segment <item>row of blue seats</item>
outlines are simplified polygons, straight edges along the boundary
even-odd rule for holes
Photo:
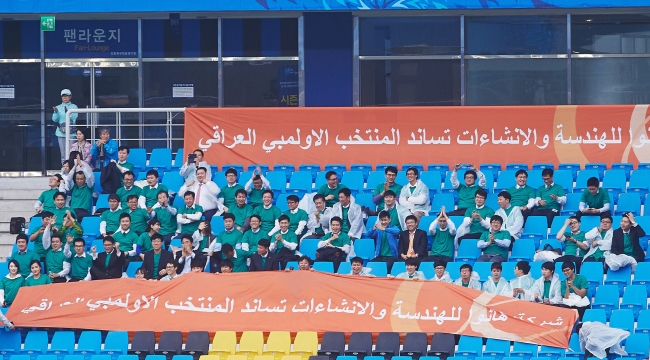
[[[635,314],[633,310],[625,308],[626,309],[616,309],[612,311],[609,317],[607,317],[607,312],[603,309],[594,309],[592,308],[585,311],[582,321],[585,322],[591,322],[595,321],[603,323],[609,323],[608,325],[613,328],[623,329],[631,333],[650,334],[650,310],[641,310],[640,313]]]

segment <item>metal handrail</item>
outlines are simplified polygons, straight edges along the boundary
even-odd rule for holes
[[[128,113],[154,113],[158,112],[167,114],[167,125],[168,132],[171,137],[171,120],[172,118],[171,113],[185,112],[185,107],[181,108],[98,108],[76,109],[69,109],[66,114],[66,136],[68,137],[65,142],[66,155],[70,153],[70,143],[69,139],[70,127],[70,117],[72,113],[114,113],[118,114],[123,112]],[[119,119],[117,124],[119,128]]]

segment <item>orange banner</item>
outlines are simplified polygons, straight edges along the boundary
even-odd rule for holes
[[[648,105],[626,105],[622,106],[540,106],[494,107],[394,107],[371,108],[361,107],[329,108],[224,108],[220,109],[198,108],[187,109],[185,113],[185,148],[187,152],[197,149],[204,149],[207,162],[214,164],[298,164],[413,163],[429,164],[434,163],[557,163],[622,162],[650,162],[650,137],[647,133]]]
[[[316,272],[295,271],[223,274],[191,273],[169,282],[160,282],[125,279],[59,284],[21,288],[7,315],[18,327],[60,327],[107,330],[156,331],[176,330],[186,332],[200,330],[212,332],[221,330],[246,331],[252,330],[265,331],[280,330],[294,332],[300,331],[385,332],[441,332],[533,343],[566,348],[577,314],[574,310],[531,303],[439,282],[343,276]]]

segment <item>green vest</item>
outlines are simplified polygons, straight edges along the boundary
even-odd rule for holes
[[[120,243],[120,251],[127,252],[133,250],[133,245],[137,244],[138,240],[138,235],[134,231],[130,229],[126,234],[120,231],[116,231],[112,236],[115,242],[116,243]]]
[[[262,201],[263,196],[263,193],[265,190],[263,186],[262,189],[259,189],[251,188],[251,193],[250,191],[248,203],[254,208],[258,207],[263,205],[263,199]]]
[[[26,278],[31,272],[30,267],[30,263],[32,260],[36,260],[40,261],[40,256],[34,251],[27,249],[24,253],[14,252],[11,257],[12,260],[16,260],[18,263],[21,276]]]
[[[276,241],[276,237],[275,239],[276,234],[281,234],[282,237],[285,241],[298,244],[298,242],[296,234],[294,232],[288,231],[284,234],[282,234],[281,230],[272,234],[271,239],[272,243]],[[284,248],[284,244],[282,242],[278,242],[277,245],[275,252],[279,253],[282,248]],[[295,249],[293,252],[295,255]]]
[[[33,275],[25,280],[25,285],[23,286],[37,286],[42,285],[51,284],[52,282],[49,276],[45,274],[41,274],[38,279],[34,279]]]
[[[587,250],[580,249],[579,254],[575,255],[578,248],[577,244],[570,241],[565,241],[565,254],[569,256],[576,256],[583,257],[587,254]],[[570,237],[574,238],[577,242],[582,242],[586,241],[585,236],[587,232],[581,231],[577,234],[573,234],[569,231],[564,234],[565,238]]]
[[[71,258],[67,258],[64,260],[70,264],[70,271],[69,275],[72,279],[81,280],[85,279],[88,273],[88,271],[92,266],[92,258],[89,254],[85,254],[85,257],[78,257],[74,252]]]
[[[269,238],[268,233],[264,233],[260,228],[256,233],[255,231],[254,233],[252,229],[250,229],[244,233],[242,239],[241,243],[247,243],[249,246],[249,250],[254,251],[256,250],[259,240],[263,239],[264,238]]]
[[[519,189],[515,186],[508,188],[507,191],[511,196],[511,205],[519,207],[526,206],[528,203],[529,199],[535,199],[535,189],[527,185],[526,184],[523,188]]]
[[[128,196],[133,195],[137,196],[139,198],[142,189],[137,186],[133,185],[130,190],[127,190],[123,187],[119,188],[116,192],[116,194],[120,197],[121,205],[122,209],[128,209],[128,205],[127,200]]]
[[[494,215],[494,211],[490,208],[484,205],[481,209],[477,209],[475,204],[466,209],[465,216],[471,218],[470,230],[470,234],[482,233],[487,230],[483,227],[478,219],[473,219],[471,214],[475,211],[479,213],[483,219],[490,218]]]
[[[244,225],[246,218],[250,217],[253,213],[253,207],[248,204],[244,204],[244,206],[240,207],[237,205],[228,208],[228,212],[235,216],[235,226],[240,227]]]
[[[107,233],[110,232],[115,232],[119,228],[120,224],[120,215],[124,212],[118,209],[113,212],[110,209],[103,212],[102,211],[101,220],[102,221],[106,222],[106,229]]]
[[[193,234],[197,230],[200,223],[200,220],[194,221],[188,224],[181,224],[181,234]],[[183,208],[178,209],[177,215],[189,214],[202,213],[204,209],[199,205],[194,205],[191,209],[186,206],[181,207]]]
[[[217,243],[226,244],[230,244],[235,249],[236,245],[242,242],[242,238],[243,236],[242,232],[234,228],[229,232],[225,230],[218,234],[217,239]]]
[[[146,207],[153,207],[158,201],[157,196],[160,191],[168,192],[168,188],[162,184],[158,184],[156,188],[152,188],[148,185],[143,188],[140,193],[140,196],[144,196],[146,200]]]
[[[147,252],[148,251],[153,250],[151,239],[151,238],[147,232],[143,232],[138,238],[136,244],[141,247],[140,248],[141,253]]]
[[[49,211],[51,212],[56,208],[53,197],[58,191],[56,188],[54,189],[47,190],[42,192],[38,199],[38,201],[42,203],[43,205],[43,211]]]
[[[22,276],[18,276],[17,278],[11,279],[7,277],[3,277],[0,282],[0,289],[4,290],[5,301],[7,305],[11,305],[14,301],[20,287],[24,286],[24,279]]]
[[[454,236],[451,235],[448,227],[444,230],[437,229],[435,234],[433,237],[433,242],[431,252],[431,256],[445,256],[453,259],[454,245]]]
[[[456,189],[458,193],[458,208],[461,209],[465,208],[469,209],[475,206],[475,200],[474,200],[476,192],[481,188],[476,185],[469,187],[465,185],[460,184],[458,188]]]
[[[400,196],[401,190],[403,186],[396,183],[393,184],[393,185],[389,187],[389,190],[393,191],[396,195],[397,199]],[[374,190],[373,195],[377,196],[381,194],[384,190],[384,184],[386,183],[380,183],[382,184],[378,184]],[[385,205],[384,201],[382,197],[377,205],[377,208],[378,212],[384,209]]]
[[[309,219],[307,212],[302,209],[298,208],[295,214],[292,213],[291,210],[286,210],[283,214],[289,216],[289,231],[295,232],[297,229],[300,221],[304,221],[305,225],[303,228],[302,234],[306,233],[307,228],[306,224]]]
[[[236,207],[236,201],[235,194],[237,190],[244,189],[244,187],[236,183],[234,186],[230,187],[227,185],[220,189],[219,197],[224,199],[224,205],[230,209],[232,207]]]
[[[280,210],[277,206],[273,205],[269,209],[265,209],[264,206],[259,206],[255,208],[253,213],[260,216],[261,220],[261,224],[260,228],[263,233],[268,234],[275,226],[275,222],[282,214]]]
[[[74,185],[71,191],[70,206],[71,208],[75,209],[79,208],[88,210],[90,211],[92,203],[92,190],[87,184],[81,187]]]
[[[342,231],[341,231],[337,239],[332,241],[330,244],[336,247],[342,247],[345,245],[350,245],[350,239],[348,235]],[[324,241],[330,239],[334,235],[331,232],[322,237],[323,242]]]
[[[56,227],[60,229],[62,228],[63,222],[66,215],[66,211],[70,211],[70,212],[75,220],[76,218],[76,214],[72,208],[63,206],[65,207],[59,209],[55,207],[51,212],[56,216],[56,221],[54,225]]]
[[[176,216],[171,214],[168,210],[160,207],[155,209],[156,217],[160,222],[161,226],[160,232],[163,236],[172,235],[176,233],[177,227],[177,223]],[[173,206],[169,205],[170,208],[174,208]]]
[[[341,189],[346,188],[348,187],[342,184],[340,182],[335,189],[330,189],[328,185],[326,184],[323,185],[318,189],[317,194],[320,194],[327,198],[329,195],[333,195],[333,198],[329,200],[326,200],[326,207],[331,207],[336,203],[338,202],[338,194]]]
[[[146,230],[149,219],[149,215],[146,210],[141,208],[137,208],[134,212],[129,207],[125,212],[130,215],[131,219],[131,224],[130,229],[134,231],[135,233],[139,235],[145,232]]]
[[[45,257],[45,261],[48,272],[56,273],[60,273],[63,269],[63,261],[65,260],[65,256],[62,248],[57,251],[54,251],[50,248],[49,248]]]
[[[488,247],[482,249],[483,254],[494,254],[503,256],[506,259],[508,259],[508,248],[502,247],[495,243],[491,243]],[[496,240],[510,240],[511,236],[509,232],[504,230],[501,230],[493,234]],[[480,240],[488,242],[490,233],[488,230],[481,235]]]
[[[546,184],[538,188],[536,197],[538,197],[546,202],[546,206],[539,206],[538,209],[543,210],[548,209],[560,211],[560,205],[557,201],[552,199],[549,195],[555,195],[558,197],[566,196],[564,190],[559,184],[555,184],[549,188],[546,188]]]

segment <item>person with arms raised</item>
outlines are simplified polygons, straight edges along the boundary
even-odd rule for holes
[[[93,261],[93,265],[90,271],[92,280],[112,279],[121,278],[125,264],[126,253],[120,251],[120,243],[115,241],[113,237],[107,235],[103,240],[104,249],[105,251],[98,254],[95,246],[91,247]]]
[[[61,174],[56,174],[49,178],[49,184],[50,189],[42,192],[37,200],[34,205],[34,208],[37,214],[39,214],[44,211],[52,212],[56,208],[54,201],[54,195],[59,192],[65,193],[67,190],[66,182]]]
[[[323,185],[318,189],[317,194],[324,195],[326,203],[326,207],[330,208],[334,206],[338,199],[338,195],[342,189],[347,188],[347,187],[339,182],[338,176],[335,171],[328,171],[325,176],[327,183]]]
[[[450,181],[453,187],[458,193],[458,205],[457,209],[448,213],[448,216],[464,216],[467,210],[473,207],[476,193],[479,189],[485,189],[487,182],[484,174],[477,168],[473,164],[469,164],[471,170],[465,171],[464,178],[465,184],[460,184],[457,174],[462,164],[456,164],[451,174]],[[478,184],[475,183],[478,178]]]
[[[403,186],[395,182],[396,177],[398,172],[396,166],[388,166],[384,169],[386,182],[377,185],[374,190],[372,200],[377,206],[377,211],[383,210],[385,206],[384,199],[386,192],[392,191],[394,198],[396,194],[400,194]]]
[[[264,176],[260,167],[258,165],[253,172],[250,180],[246,183],[244,187],[249,197],[249,204],[254,208],[261,206],[263,205],[262,197],[265,190],[272,190],[269,182]]]

